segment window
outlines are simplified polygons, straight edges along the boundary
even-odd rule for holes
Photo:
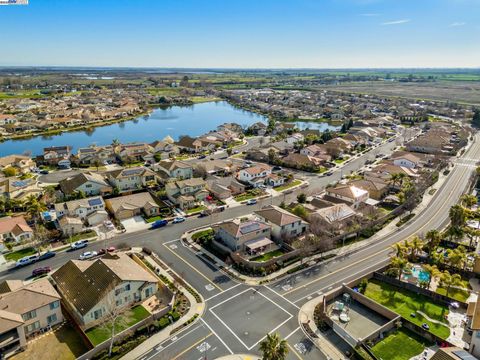
[[[36,330],[40,328],[40,323],[41,322],[37,321],[31,324],[26,326],[26,330],[28,330],[25,332],[29,333]]]
[[[99,310],[95,310],[93,313],[93,315],[92,315],[94,319],[99,319],[102,315],[102,311],[100,308]]]
[[[125,291],[130,291],[131,287],[130,284],[127,284],[125,287]]]
[[[50,324],[57,322],[57,315],[55,314],[53,314],[47,317],[47,323]]]
[[[60,305],[60,301],[56,301],[51,303],[50,304],[50,310],[52,310],[58,308]]]
[[[145,293],[146,297],[150,297],[151,293],[152,295],[152,290],[149,286],[147,289],[146,287]]]
[[[85,187],[88,188],[92,188],[92,184],[86,184]]]
[[[36,317],[36,311],[34,310],[31,311],[26,313],[22,315],[23,320],[26,321],[32,319]]]

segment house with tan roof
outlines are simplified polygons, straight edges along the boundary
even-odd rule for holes
[[[205,200],[209,194],[206,188],[206,182],[201,178],[193,178],[189,179],[170,182],[165,185],[166,193],[169,200],[183,209],[188,209],[193,207],[199,203]]]
[[[141,166],[139,167],[133,167],[110,171],[106,175],[108,181],[112,186],[112,187],[116,188],[121,192],[127,192],[140,189],[152,185],[156,184],[157,180],[157,174],[151,170],[146,167]]]
[[[323,165],[327,162],[326,160],[321,158],[303,154],[299,153],[291,153],[282,159],[283,163],[287,166],[300,169],[304,168],[311,169],[316,169]],[[327,157],[325,158],[330,158],[332,156],[319,154],[318,156]]]
[[[63,317],[60,305],[60,296],[55,289],[46,278],[25,284],[20,280],[12,281],[5,281],[0,284],[0,354],[4,355],[8,353],[27,346],[27,338],[43,329],[49,329],[63,322]]]
[[[328,206],[315,210],[311,215],[312,218],[320,221],[320,224],[324,225],[326,229],[333,227],[335,230],[339,230],[345,227],[347,220],[352,219],[356,216],[356,213],[351,207],[344,203],[339,203],[337,204],[331,204],[331,206]]]
[[[272,237],[277,243],[281,244],[283,240],[299,236],[305,233],[308,229],[308,223],[304,221],[299,217],[275,205],[271,205],[255,212],[261,221],[268,223],[272,229],[271,231]]]
[[[39,187],[38,182],[32,178],[26,179],[22,179],[18,177],[10,177],[8,178],[0,179],[0,196],[4,196],[5,198],[22,200],[26,199],[30,195],[40,196],[43,192],[43,188]]]
[[[106,207],[108,210],[116,219],[121,220],[143,215],[147,217],[151,217],[159,215],[160,211],[160,207],[149,192],[143,192],[114,198],[105,200]]]
[[[2,171],[7,168],[11,167],[15,169],[19,173],[25,174],[30,172],[31,168],[36,166],[35,162],[29,157],[24,155],[9,155],[4,157],[0,158],[0,170]]]
[[[159,279],[137,263],[128,255],[121,253],[111,254],[98,259],[82,261],[71,260],[62,266],[52,274],[52,278],[64,301],[65,307],[83,329],[87,329],[99,323],[104,316],[115,309],[126,310],[144,301],[157,293],[159,286]]]
[[[233,220],[226,221],[214,226],[215,238],[221,243],[226,246],[232,251],[246,252],[250,254],[267,251],[275,244],[270,240],[271,232],[271,226],[265,222],[254,220],[233,219]]]
[[[266,177],[272,173],[272,170],[270,166],[263,164],[259,164],[254,166],[240,170],[237,175],[238,180],[251,185],[257,187],[264,184],[266,180]]]
[[[183,150],[192,153],[197,153],[202,151],[205,150],[203,147],[202,141],[196,138],[193,138],[189,136],[183,136],[174,144],[181,150]]]
[[[345,185],[339,185],[333,187],[329,187],[325,189],[326,196],[330,198],[336,202],[344,202],[351,205],[355,210],[362,203],[366,201],[369,197],[369,193],[365,190],[349,184]]]
[[[43,149],[43,158],[45,162],[49,164],[56,165],[61,161],[64,160],[68,160],[72,154],[71,151],[72,151],[72,147],[67,145],[68,146],[58,146],[48,147]]]
[[[59,181],[60,188],[64,194],[68,196],[78,192],[83,192],[86,196],[99,195],[107,195],[112,193],[113,189],[111,185],[107,182],[103,176],[97,173],[91,172],[83,172],[63,180]]]
[[[387,195],[389,188],[389,183],[385,181],[380,178],[374,180],[372,179],[362,179],[350,181],[349,184],[366,191],[369,193],[369,197],[376,200],[381,200]]]
[[[466,315],[467,319],[466,324],[468,329],[472,331],[470,346],[470,351],[475,357],[480,357],[480,297],[478,297],[476,301],[469,302],[467,309]]]
[[[154,165],[154,169],[164,173],[170,178],[185,179],[189,179],[193,177],[193,167],[188,163],[183,161],[173,160],[165,160],[161,161]]]
[[[0,218],[0,251],[3,247],[5,242],[15,242],[13,243],[27,242],[33,239],[33,232],[32,228],[28,225],[23,216],[13,217],[8,216]]]
[[[103,165],[106,162],[114,162],[116,158],[113,146],[108,144],[107,146],[92,146],[78,149],[76,157],[79,164],[92,165],[99,163]]]
[[[126,144],[122,144],[117,146],[114,151],[116,155],[122,162],[137,161],[145,161],[153,159],[153,150],[149,144],[145,143],[130,143]]]

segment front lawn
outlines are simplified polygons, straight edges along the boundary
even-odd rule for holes
[[[164,218],[161,216],[153,216],[155,217],[145,218],[145,220],[147,223],[151,223],[157,221],[157,220],[161,220]]]
[[[97,235],[97,233],[95,231],[91,230],[90,231],[74,235],[71,237],[69,239],[70,242],[73,242],[84,239],[96,237]]]
[[[259,189],[251,189],[253,190],[248,190],[248,191],[240,195],[235,196],[234,199],[235,201],[240,202],[252,199],[260,196],[263,195],[263,191],[262,191]]]
[[[34,248],[30,247],[29,247],[21,250],[20,250],[6,254],[4,256],[7,261],[16,261],[23,257],[36,254],[37,252]]]
[[[448,296],[449,297],[462,302],[466,302],[466,301],[470,295],[469,291],[461,289],[455,288],[450,288]],[[446,296],[446,288],[441,287],[437,287],[436,292],[439,294]]]
[[[197,240],[210,237],[214,235],[214,230],[212,229],[207,229],[194,233],[192,236],[192,240],[197,241]]]
[[[187,214],[191,214],[202,211],[206,209],[206,206],[200,205],[202,206],[199,206],[189,209],[184,212]]]
[[[392,333],[372,347],[371,350],[377,358],[387,360],[407,360],[421,353],[424,349],[430,345],[427,341],[414,333],[404,328],[402,328]]]
[[[433,303],[433,301],[427,297],[419,294],[384,283],[374,280],[369,281],[364,295],[383,305],[419,326],[425,323],[429,326],[430,332],[444,339],[448,338],[450,331],[448,325],[445,321],[445,317],[448,313],[448,307]],[[430,318],[445,323],[445,325],[437,324],[430,321],[417,312],[417,310],[426,314]],[[415,313],[415,318],[410,315]]]
[[[284,253],[281,249],[277,249],[277,250],[272,251],[256,257],[250,259],[250,261],[263,262],[267,261],[275,257],[277,257],[283,255]]]
[[[297,179],[292,181],[291,182],[275,188],[273,188],[277,191],[282,191],[296,186],[300,185],[302,181]]]
[[[115,333],[117,334],[151,315],[143,306],[139,305],[127,311],[117,318],[115,325]],[[86,334],[90,340],[93,344],[95,346],[109,339],[111,334],[111,326],[108,322],[102,326],[97,326],[86,331]]]

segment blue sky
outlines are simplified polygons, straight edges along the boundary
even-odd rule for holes
[[[431,67],[480,67],[480,0],[61,0],[30,0],[29,6],[0,6],[0,65],[128,66],[181,67],[280,68]]]

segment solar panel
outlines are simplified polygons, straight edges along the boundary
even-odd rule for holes
[[[245,234],[256,231],[260,229],[260,225],[257,223],[252,223],[242,227],[240,231],[243,234]]]
[[[102,202],[100,198],[93,198],[95,199],[88,200],[88,204],[91,206],[100,205],[102,204]]]
[[[15,187],[23,187],[27,185],[27,182],[23,181],[16,181],[12,182],[12,185]]]
[[[142,172],[144,170],[141,168],[136,168],[138,169],[134,169],[124,170],[123,173],[124,176],[128,176],[138,174]]]
[[[477,360],[477,358],[471,354],[464,350],[456,350],[458,351],[453,351],[451,352],[460,358],[460,359],[465,360]]]

